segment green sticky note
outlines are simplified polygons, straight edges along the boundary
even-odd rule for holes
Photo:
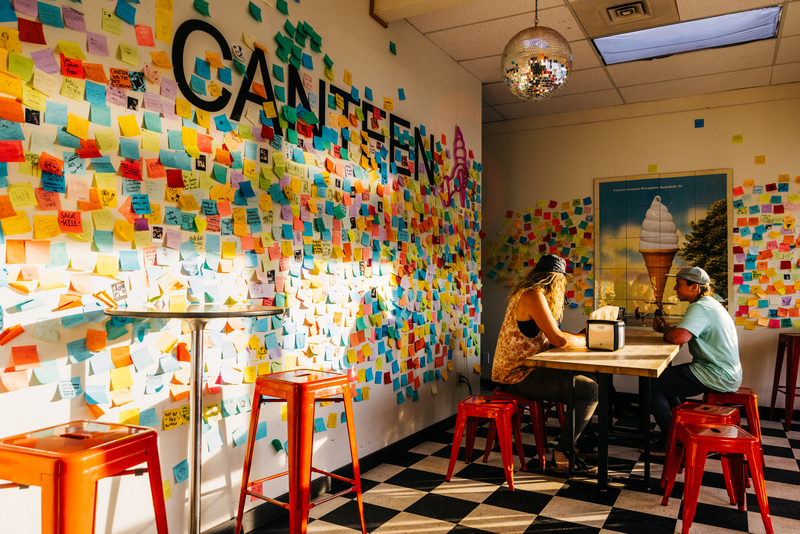
[[[10,72],[19,76],[28,83],[32,78],[34,66],[34,60],[30,58],[11,52],[10,51],[8,58],[8,68]]]
[[[297,119],[296,108],[286,105],[284,105],[282,109],[284,116],[286,120],[292,123],[296,123]]]
[[[298,144],[298,135],[296,131],[297,130],[290,129],[286,129],[288,142],[292,144]]]
[[[249,8],[250,12],[255,19],[260,22],[262,22],[261,11],[262,10],[251,1],[249,4]]]
[[[209,3],[204,0],[194,0],[194,5],[197,10],[206,16],[210,17],[209,7]]]
[[[275,451],[275,452],[279,452],[283,450],[283,448],[282,444],[279,439],[273,439],[271,443]]]
[[[333,64],[333,60],[326,54],[324,57],[324,61],[326,65],[328,68],[332,68]]]
[[[285,15],[289,16],[288,7],[286,0],[277,0],[276,5],[277,9]]]
[[[390,41],[390,50],[392,54],[396,55],[397,53],[396,49],[396,45],[394,42]]]

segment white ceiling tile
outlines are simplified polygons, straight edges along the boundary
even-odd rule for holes
[[[800,35],[794,36],[780,39],[780,42],[778,52],[776,59],[777,64],[787,63],[800,61]]]
[[[644,60],[607,66],[609,74],[618,87],[644,84],[730,71],[738,71],[771,65],[777,40],[771,39],[730,47],[704,50],[674,55],[668,57],[650,60]]]
[[[483,83],[489,83],[502,81],[502,77],[500,65],[502,55],[496,55],[483,58],[467,60],[460,63],[464,68]]]
[[[685,21],[744,11],[775,5],[781,2],[774,0],[677,0],[678,11],[680,16],[680,21]]]
[[[581,70],[603,66],[594,46],[590,40],[586,39],[585,40],[575,41],[569,43],[571,49],[573,54],[573,70]]]
[[[773,66],[773,73],[771,83],[771,85],[777,85],[787,83],[797,82],[800,81],[800,62],[790,63]]]
[[[517,102],[521,100],[511,92],[505,82],[496,82],[498,83],[484,84],[482,88],[482,92],[483,100],[492,105],[505,104]]]
[[[483,107],[482,110],[482,122],[484,123],[501,121],[506,120],[501,114],[491,107]]]
[[[564,96],[573,94],[590,92],[614,88],[604,68],[596,68],[584,70],[572,70],[566,84],[557,95]]]
[[[680,79],[622,88],[620,90],[626,103],[634,103],[669,99],[696,95],[735,90],[745,88],[769,85],[772,71],[772,66],[746,70],[746,74],[740,70],[732,72],[702,76],[686,79]]]
[[[535,11],[536,0],[477,0],[469,3],[415,16],[406,19],[422,33],[426,33],[455,27],[468,25],[499,18],[507,17]],[[539,5],[540,11],[551,7],[565,4],[563,0],[540,0]]]
[[[590,93],[585,93],[576,95],[557,97],[541,102],[532,102],[522,101],[517,103],[495,106],[497,110],[509,119],[513,119],[562,113],[587,109],[620,105],[623,103],[616,90],[607,90]]]
[[[439,31],[425,34],[432,42],[455,60],[459,61],[501,54],[509,40],[519,32],[534,25],[534,13],[528,13],[523,15],[484,22],[468,26]],[[559,7],[540,11],[539,16],[540,25],[553,28],[569,41],[585,39],[585,35],[567,7]]]
[[[784,9],[780,22],[779,35],[785,37],[800,34],[800,2],[796,1],[788,4]]]

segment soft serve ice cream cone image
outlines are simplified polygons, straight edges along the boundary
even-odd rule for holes
[[[655,301],[659,304],[662,302],[663,294],[666,283],[666,277],[671,267],[675,254],[679,251],[677,229],[672,216],[667,209],[661,202],[661,196],[655,196],[643,222],[640,234],[639,252],[643,255],[654,292]]]

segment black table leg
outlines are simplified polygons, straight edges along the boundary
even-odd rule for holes
[[[568,425],[570,445],[569,454],[569,466],[568,477],[572,477],[575,454],[575,421],[574,417],[575,403],[575,380],[574,371],[569,371],[569,393],[567,411],[567,420],[566,424]]]
[[[650,489],[650,377],[640,377],[640,393],[644,416],[645,464],[644,476],[646,490]]]
[[[609,427],[608,406],[609,384],[611,375],[605,374],[597,374],[599,390],[598,397],[598,421],[599,425],[598,448],[598,486],[601,492],[606,492],[608,485],[608,441]]]

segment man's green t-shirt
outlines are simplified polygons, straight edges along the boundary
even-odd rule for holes
[[[734,322],[723,306],[712,297],[706,296],[691,304],[683,318],[676,327],[686,329],[695,336],[688,342],[689,350],[693,357],[690,368],[699,381],[708,387],[720,392],[732,392],[738,389],[742,381],[742,370],[739,357],[738,340]]]

